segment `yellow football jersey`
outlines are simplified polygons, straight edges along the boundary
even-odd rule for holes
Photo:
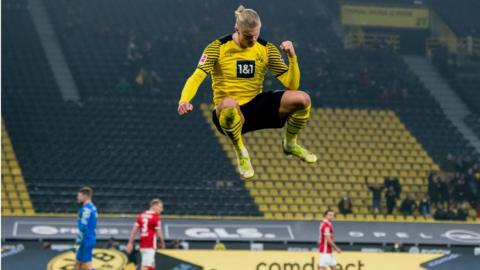
[[[266,74],[269,69],[288,89],[298,88],[300,74],[296,57],[289,57],[289,67],[285,64],[278,49],[273,44],[262,39],[258,39],[254,46],[246,48],[242,48],[233,41],[231,34],[211,42],[205,49],[201,57],[196,71],[187,82],[184,88],[180,102],[189,102],[194,95],[199,85],[207,75],[211,75],[212,80],[213,98],[216,106],[222,99],[229,97],[233,98],[241,105],[247,103],[257,95],[263,91],[263,82]],[[198,74],[197,70],[201,70],[204,74]]]

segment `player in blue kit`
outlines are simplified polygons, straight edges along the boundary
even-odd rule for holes
[[[92,189],[88,187],[82,187],[77,194],[77,201],[83,206],[79,209],[77,223],[78,229],[78,233],[76,241],[77,246],[78,246],[76,254],[76,263],[75,270],[94,270],[92,263],[93,252],[96,242],[96,234],[97,210],[91,200],[93,193]]]

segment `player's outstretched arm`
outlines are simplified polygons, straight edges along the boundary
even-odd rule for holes
[[[127,247],[127,252],[130,253],[133,251],[133,246],[136,236],[138,229],[139,225],[135,222],[133,226],[130,234],[129,241]]]
[[[283,41],[280,46],[280,49],[288,55],[289,66],[287,66],[283,61],[280,54],[279,50],[271,43],[267,44],[269,62],[269,66],[273,73],[277,78],[287,89],[292,90],[298,90],[300,83],[300,71],[297,58],[293,44],[291,41]]]

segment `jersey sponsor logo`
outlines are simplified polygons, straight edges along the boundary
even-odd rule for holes
[[[205,64],[208,58],[208,55],[206,54],[202,54],[202,55],[199,61],[199,65],[201,65]]]
[[[120,251],[116,250],[106,249],[94,249],[93,254],[93,268],[98,269],[123,270],[127,264],[128,260],[125,254]],[[75,269],[75,265],[76,261],[74,252],[69,251],[61,254],[51,259],[47,266],[47,270],[54,270]]]
[[[237,76],[239,78],[253,78],[255,75],[255,61],[253,60],[237,60],[236,64]]]

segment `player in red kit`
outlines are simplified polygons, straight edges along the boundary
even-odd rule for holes
[[[319,228],[319,254],[320,252],[319,261],[319,270],[326,270],[329,266],[332,270],[336,270],[336,261],[333,255],[333,249],[340,254],[341,250],[334,242],[334,231],[331,222],[334,218],[334,210],[327,210],[324,214],[324,218]]]
[[[131,253],[133,249],[133,245],[138,231],[140,231],[140,241],[141,263],[141,270],[153,270],[155,267],[155,252],[157,248],[157,240],[159,243],[159,248],[164,250],[165,246],[164,239],[161,227],[161,220],[159,215],[163,212],[163,202],[159,199],[153,199],[150,203],[150,209],[143,212],[138,216],[136,221],[133,226],[127,247],[128,253]]]

